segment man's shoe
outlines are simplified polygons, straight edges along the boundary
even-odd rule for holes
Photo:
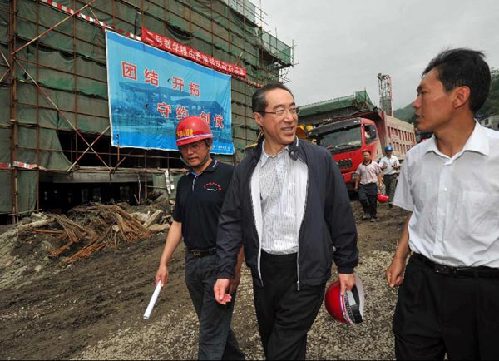
[[[365,214],[362,216],[362,220],[366,220],[370,219],[370,216]]]

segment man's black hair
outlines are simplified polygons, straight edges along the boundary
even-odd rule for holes
[[[482,106],[486,100],[489,92],[491,81],[491,75],[489,67],[485,61],[483,52],[473,50],[466,48],[456,48],[443,51],[430,61],[422,75],[425,75],[433,69],[436,69],[439,79],[442,83],[446,91],[450,91],[459,86],[467,86],[470,90],[470,109],[475,114]]]
[[[267,92],[276,89],[281,89],[289,92],[293,97],[293,93],[283,84],[279,82],[273,82],[268,84],[267,84],[261,88],[257,89],[254,93],[252,97],[252,108],[253,112],[263,113],[268,104],[265,96]]]

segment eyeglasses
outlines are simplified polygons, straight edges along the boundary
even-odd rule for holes
[[[294,116],[299,114],[299,107],[291,107],[287,109],[284,108],[280,108],[275,111],[265,111],[263,110],[258,112],[260,113],[269,114],[273,114],[279,117],[281,117],[285,115],[286,111],[289,112],[290,115]]]

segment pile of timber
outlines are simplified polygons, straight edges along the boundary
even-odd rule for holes
[[[74,208],[68,213],[69,217],[64,215],[44,215],[43,219],[18,227],[18,232],[26,237],[33,233],[45,236],[46,240],[54,247],[48,250],[50,257],[62,257],[64,263],[69,264],[87,257],[104,248],[117,248],[122,244],[129,244],[150,237],[152,233],[169,229],[169,224],[158,224],[161,220],[165,221],[164,213],[161,209],[146,214],[137,212],[131,214],[118,205],[109,205],[96,204],[89,206],[81,206]]]

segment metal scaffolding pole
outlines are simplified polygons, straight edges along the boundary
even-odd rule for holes
[[[16,54],[13,49],[16,49],[16,26],[17,0],[13,0],[10,2],[9,17],[10,15],[8,33],[9,31],[9,59],[10,81],[10,118],[11,134],[10,153],[11,175],[11,207],[12,223],[16,224],[19,209],[18,204],[18,172],[17,168],[12,166],[17,159],[18,132],[17,117],[17,84],[15,76],[15,66]]]

